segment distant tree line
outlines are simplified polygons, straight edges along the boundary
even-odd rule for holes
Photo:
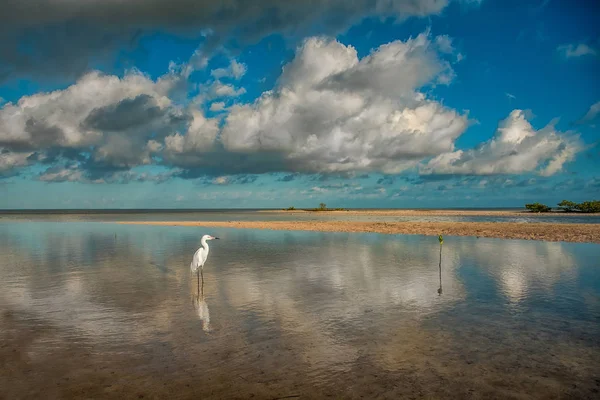
[[[558,210],[569,213],[577,212],[584,213],[600,213],[600,200],[586,201],[581,203],[577,203],[566,200],[562,200],[558,205]],[[526,204],[525,207],[532,212],[540,213],[544,212],[548,212],[552,211],[552,208],[546,205],[537,202],[535,203]]]
[[[343,208],[327,208],[326,204],[324,203],[320,203],[318,208],[304,209],[300,209],[303,211],[348,211],[347,209]],[[293,206],[291,206],[286,209],[283,210],[290,211],[294,211],[297,209]]]

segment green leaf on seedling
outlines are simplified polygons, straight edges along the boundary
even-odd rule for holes
[[[443,236],[441,235],[440,234],[438,238],[441,245],[442,243],[443,245]]]

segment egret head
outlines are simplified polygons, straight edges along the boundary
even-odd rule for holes
[[[209,235],[204,235],[202,238],[202,240],[208,241],[209,240],[217,240],[220,238]]]

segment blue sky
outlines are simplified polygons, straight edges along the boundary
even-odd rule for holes
[[[310,7],[303,2],[256,1],[216,3],[190,0],[118,3],[90,2],[74,8],[74,3],[36,0],[29,10],[17,4],[5,5],[0,27],[0,208],[193,208],[314,206],[321,202],[337,207],[512,207],[536,200],[553,205],[565,198],[577,201],[600,198],[600,48],[599,7],[592,1],[392,0],[375,9],[368,0],[329,0]]]

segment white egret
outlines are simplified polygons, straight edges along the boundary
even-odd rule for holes
[[[195,253],[193,257],[192,261],[190,265],[191,272],[194,273],[202,272],[209,253],[209,247],[206,241],[218,239],[220,238],[209,235],[204,235],[201,240],[201,246]]]

